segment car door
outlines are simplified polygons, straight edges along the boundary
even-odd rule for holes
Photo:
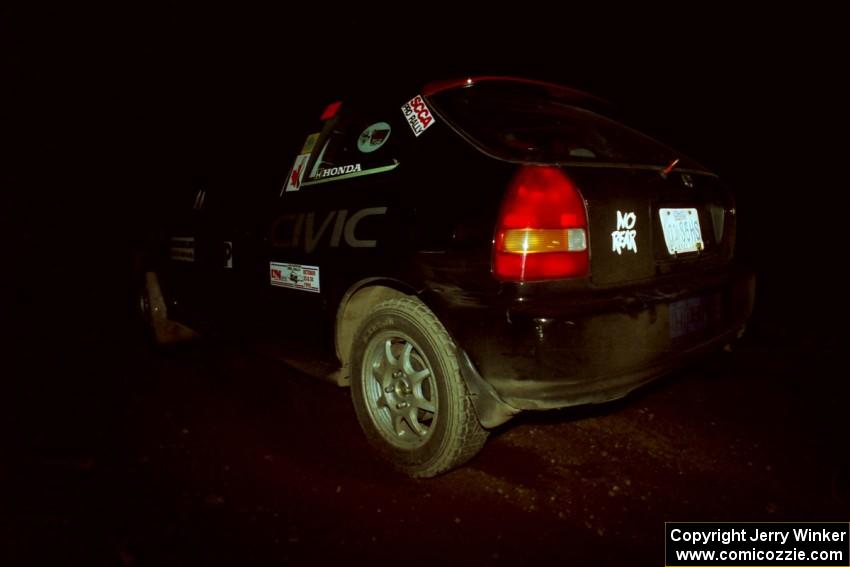
[[[258,173],[254,164],[235,158],[219,169],[207,193],[195,234],[196,256],[195,260],[197,304],[205,320],[233,334],[244,335],[265,330],[267,326],[267,311],[269,296],[268,275],[268,226],[277,194],[276,186],[264,183],[264,176]]]
[[[194,326],[203,326],[205,320],[206,302],[204,291],[207,278],[205,272],[209,254],[204,236],[209,230],[209,206],[210,184],[207,178],[196,177],[177,184],[169,198],[168,214],[163,220],[163,264],[159,272],[160,284],[169,300],[168,308],[170,317]]]
[[[391,108],[345,102],[328,107],[317,129],[308,135],[281,188],[269,234],[269,283],[280,325],[299,334],[321,333],[331,329],[339,300],[351,284],[360,279],[378,275],[386,271],[387,252],[392,246],[393,223],[399,222],[395,216],[400,173],[403,167],[400,161],[401,113],[393,113]]]

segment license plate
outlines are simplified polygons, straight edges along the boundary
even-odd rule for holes
[[[661,208],[659,212],[665,241],[668,251],[672,255],[700,251],[705,247],[702,240],[698,214],[696,208]]]
[[[694,297],[673,302],[668,306],[668,317],[670,338],[675,339],[687,335],[701,331],[707,327],[710,315],[708,302],[703,297]]]

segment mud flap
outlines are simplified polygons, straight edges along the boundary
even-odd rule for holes
[[[494,388],[479,373],[465,351],[455,346],[460,371],[469,392],[481,426],[487,429],[492,429],[506,422],[522,411],[513,407],[504,402]]]

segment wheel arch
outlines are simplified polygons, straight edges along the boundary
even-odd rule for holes
[[[343,296],[338,306],[334,333],[336,355],[341,364],[336,380],[339,385],[348,385],[350,372],[349,364],[354,336],[361,323],[369,312],[369,307],[385,300],[407,296],[416,296],[427,306],[432,309],[421,293],[405,282],[389,278],[367,278],[351,286]],[[488,382],[478,374],[477,370],[465,351],[453,342],[458,356],[458,362],[461,375],[472,395],[472,399],[481,424],[488,429],[496,427],[507,421],[520,411],[506,404]],[[452,331],[446,329],[450,337]]]
[[[387,299],[412,295],[418,295],[416,290],[408,284],[398,279],[374,277],[361,280],[350,287],[341,298],[337,311],[334,331],[335,349],[336,355],[343,368],[347,368],[350,357],[352,340],[360,324],[368,313],[369,307]]]

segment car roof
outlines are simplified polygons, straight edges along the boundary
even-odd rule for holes
[[[315,108],[316,119],[327,105],[340,101],[359,106],[382,107],[386,105],[401,105],[418,94],[431,96],[456,89],[465,88],[482,83],[510,85],[515,84],[519,88],[538,87],[553,97],[582,108],[601,112],[607,115],[616,114],[615,105],[601,98],[571,87],[545,81],[521,77],[494,75],[469,75],[460,77],[423,82],[421,78],[404,77],[380,78],[366,78],[356,84],[342,85],[338,88],[315,93],[318,97]]]
[[[433,81],[425,85],[422,90],[422,94],[429,96],[441,92],[461,88],[467,88],[482,83],[492,83],[515,84],[519,86],[535,86],[547,91],[560,98],[578,101],[592,101],[596,104],[608,105],[607,101],[595,96],[571,87],[545,81],[520,77],[488,75],[472,76],[454,79]]]

